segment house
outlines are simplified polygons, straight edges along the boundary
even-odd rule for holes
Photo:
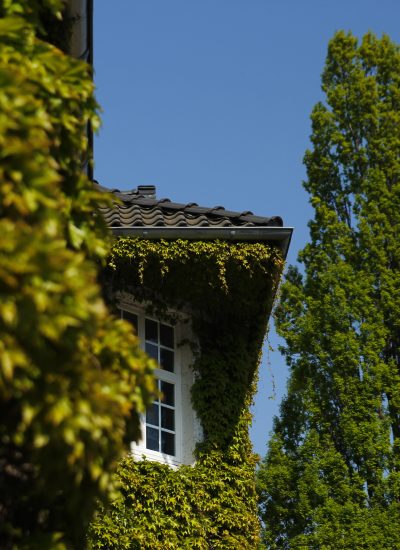
[[[251,243],[267,243],[280,250],[282,259],[286,258],[292,232],[291,228],[284,228],[280,217],[267,217],[255,216],[250,212],[231,212],[220,206],[213,208],[200,207],[194,203],[184,205],[172,202],[167,199],[157,199],[155,186],[143,186],[124,192],[102,188],[104,192],[111,192],[122,203],[102,212],[115,237],[152,240],[165,239],[169,241],[179,239],[194,241],[215,241]],[[188,368],[193,358],[188,346],[176,348],[179,341],[189,341],[190,337],[187,333],[190,314],[186,316],[186,322],[177,323],[174,327],[146,316],[143,304],[139,305],[132,294],[121,288],[117,298],[121,315],[132,322],[148,353],[162,364],[167,360],[174,363],[174,367],[164,367],[157,372],[160,387],[166,388],[172,383],[179,395],[173,406],[162,402],[154,405],[143,424],[143,440],[131,450],[138,456],[142,453],[149,458],[160,460],[173,465],[190,464],[194,461],[193,452],[196,444],[201,438],[201,428],[190,403],[190,390],[193,380],[193,374]],[[93,63],[93,0],[66,0],[67,12],[73,22],[69,48],[72,55]],[[157,429],[147,421],[153,415]],[[87,163],[88,175],[92,178],[92,167]],[[92,144],[92,133],[89,127],[88,132],[89,140]],[[269,314],[271,305],[269,301],[265,317]],[[162,421],[171,428],[161,428]],[[163,343],[161,335],[167,339]],[[163,449],[170,451],[162,453]]]
[[[212,208],[199,206],[195,203],[183,204],[157,198],[155,186],[140,186],[130,192],[100,188],[117,199],[113,206],[100,209],[115,238],[109,265],[104,274],[103,282],[106,294],[121,316],[131,322],[148,354],[158,362],[156,374],[160,395],[142,419],[142,440],[132,444],[132,458],[123,464],[119,474],[125,485],[126,500],[115,504],[95,521],[90,532],[98,548],[123,547],[123,539],[109,547],[110,530],[137,543],[142,548],[253,548],[257,545],[259,528],[257,517],[254,477],[255,459],[248,436],[249,409],[255,389],[259,359],[272,304],[293,229],[284,227],[281,217],[258,217],[249,212],[232,212],[220,206]],[[162,526],[157,531],[149,527],[155,524]]]
[[[254,216],[251,212],[232,212],[220,206],[212,208],[199,206],[195,203],[182,204],[158,198],[155,186],[141,186],[129,192],[100,188],[115,198],[114,206],[101,208],[101,212],[114,237],[110,259],[102,280],[105,295],[117,314],[131,323],[147,353],[157,361],[156,377],[160,395],[142,418],[142,439],[131,444],[131,453],[119,467],[121,496],[107,508],[100,508],[90,528],[89,537],[92,547],[117,550],[124,548],[157,550],[180,549],[253,549],[258,547],[260,526],[258,521],[254,474],[257,458],[253,453],[248,433],[251,416],[249,410],[256,387],[258,365],[272,305],[292,234],[291,228],[284,227],[281,217]],[[71,15],[77,14],[72,35],[71,52],[79,57],[92,58],[92,0],[68,0]]]
[[[121,316],[132,323],[148,354],[156,360],[160,366],[156,373],[163,397],[153,405],[143,420],[143,437],[139,444],[133,444],[132,450],[134,454],[174,465],[194,463],[194,447],[201,439],[202,430],[198,419],[191,405],[190,389],[194,381],[190,367],[193,357],[188,345],[178,346],[181,341],[190,341],[190,311],[186,302],[183,313],[175,311],[176,317],[174,325],[147,313],[146,308],[151,310],[151,301],[140,303],[135,298],[135,291],[130,284],[128,289],[121,287],[116,290],[116,299]],[[102,212],[114,236],[118,237],[150,240],[156,242],[161,239],[172,241],[179,239],[194,241],[213,241],[267,243],[281,250],[285,258],[287,252],[292,229],[284,228],[280,217],[260,217],[248,212],[231,212],[220,206],[212,208],[201,207],[194,203],[180,204],[167,199],[157,199],[155,186],[139,186],[136,190],[122,192],[114,189],[110,192],[122,202],[111,209],[106,207]],[[175,297],[174,303],[166,305],[175,308],[177,302]],[[208,295],[203,296],[204,301],[209,300]],[[250,286],[247,292],[253,292]]]

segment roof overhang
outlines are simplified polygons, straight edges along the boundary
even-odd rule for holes
[[[270,226],[266,227],[259,226],[255,227],[194,227],[152,226],[150,227],[138,226],[136,227],[110,227],[114,236],[125,236],[149,239],[177,239],[200,240],[210,240],[215,239],[241,241],[249,241],[270,242],[279,247],[286,258],[291,239],[293,228],[289,227],[274,227]]]

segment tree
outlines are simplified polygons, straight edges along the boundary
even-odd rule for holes
[[[17,1],[2,0],[0,6],[0,369],[0,547],[5,548],[80,548],[84,546],[85,529],[92,516],[96,501],[115,494],[112,474],[128,443],[139,435],[139,415],[153,399],[152,363],[140,351],[130,326],[109,313],[103,301],[97,280],[98,272],[108,253],[110,240],[102,218],[96,214],[98,204],[108,201],[82,173],[82,161],[87,154],[86,123],[98,124],[89,66],[71,58],[37,36],[45,32],[40,18],[44,13],[60,17],[61,0]]]
[[[386,35],[379,39],[369,32],[360,43],[351,35],[339,31],[330,42],[322,82],[327,104],[318,103],[312,111],[312,148],[304,154],[308,177],[305,183],[315,214],[310,224],[310,241],[298,256],[304,271],[291,267],[282,289],[280,306],[276,310],[277,329],[287,342],[282,350],[291,369],[288,387],[258,479],[261,517],[265,525],[264,540],[267,548],[347,549],[362,548],[400,549],[400,314],[400,50]]]

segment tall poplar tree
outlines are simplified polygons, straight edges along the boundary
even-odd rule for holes
[[[369,32],[360,42],[352,35],[339,31],[330,42],[321,82],[326,101],[315,106],[311,116],[312,123],[311,148],[305,155],[307,178],[304,184],[315,212],[310,224],[310,241],[298,256],[303,269],[290,268],[282,289],[281,302],[276,313],[278,333],[287,341],[282,350],[291,372],[286,396],[275,424],[267,455],[259,472],[260,509],[265,528],[264,539],[267,548],[314,549],[400,549],[400,146],[400,49],[386,35],[379,39]]]

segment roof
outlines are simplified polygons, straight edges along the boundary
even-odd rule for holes
[[[110,228],[115,236],[130,236],[151,239],[216,239],[242,241],[260,241],[272,243],[280,248],[286,257],[292,234],[292,228],[284,227],[281,217],[277,216],[267,217],[254,215],[251,211],[240,212],[230,211],[221,206],[211,207],[202,207],[194,203],[183,204],[173,202],[168,199],[157,199],[155,186],[140,186],[130,191],[121,191],[117,189],[109,189],[98,185],[100,190],[107,193],[112,193],[118,200],[113,207],[101,207],[100,210]]]
[[[121,191],[117,189],[109,189],[99,186],[102,191],[110,192],[123,203],[117,204],[112,208],[104,208],[100,209],[108,225],[113,228],[134,227],[267,227],[283,227],[282,218],[278,216],[268,217],[257,216],[249,211],[239,212],[226,210],[223,206],[203,207],[194,202],[186,204],[176,203],[167,198],[159,199],[155,198],[155,186],[141,186],[130,191]]]

